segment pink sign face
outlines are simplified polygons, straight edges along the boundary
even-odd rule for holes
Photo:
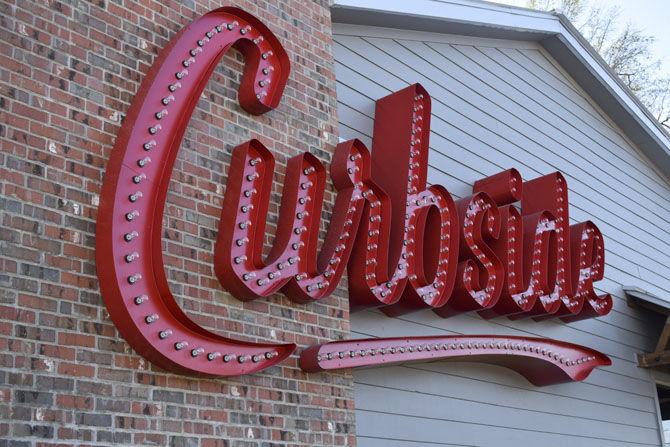
[[[244,301],[282,292],[300,304],[330,296],[347,268],[352,311],[379,306],[389,317],[427,308],[444,317],[477,310],[484,318],[497,317],[576,320],[608,314],[613,304],[610,295],[597,296],[592,283],[604,277],[604,245],[602,236],[592,221],[569,225],[567,184],[559,172],[525,182],[514,168],[476,182],[471,196],[454,201],[444,186],[427,184],[431,100],[428,93],[417,83],[377,101],[372,153],[357,139],[337,146],[329,172],[338,193],[325,240],[318,254],[318,236],[327,174],[322,162],[307,152],[288,160],[274,246],[267,257],[261,256],[274,167],[273,153],[255,139],[234,149],[227,182],[215,252],[215,271],[223,287]],[[220,8],[202,16],[175,36],[159,56],[138,91],[120,131],[106,171],[97,224],[97,267],[104,301],[119,331],[137,352],[158,365],[174,372],[216,375],[237,375],[255,372],[285,360],[296,348],[293,344],[255,344],[222,337],[195,324],[178,306],[168,287],[161,249],[161,226],[168,185],[176,156],[194,107],[216,64],[231,46],[241,51],[246,59],[239,97],[242,107],[251,114],[262,114],[278,106],[289,74],[289,58],[276,37],[258,19],[236,8]],[[573,369],[566,377],[583,378],[593,367],[607,363],[600,353],[583,362],[551,357],[549,363]],[[535,353],[512,349],[496,351],[498,355],[528,360]],[[365,348],[375,353],[386,346]]]

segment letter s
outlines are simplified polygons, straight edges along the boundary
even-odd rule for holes
[[[226,338],[208,331],[191,320],[179,307],[169,289],[164,269],[161,245],[161,230],[164,206],[173,165],[192,112],[215,66],[230,47],[234,46],[243,53],[246,62],[239,94],[240,105],[251,114],[262,114],[278,106],[289,72],[289,59],[276,37],[255,17],[237,8],[225,7],[207,13],[179,32],[161,52],[137,93],[120,130],[106,170],[97,220],[96,241],[96,260],[101,292],[111,318],[123,336],[136,351],[159,366],[175,372],[230,376],[255,372],[280,362],[294,351],[295,345],[254,344]]]

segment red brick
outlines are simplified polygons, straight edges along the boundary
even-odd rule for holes
[[[52,435],[44,444],[139,443],[187,445],[192,441],[201,446],[244,445],[249,440],[239,421],[245,410],[257,444],[313,446],[347,442],[355,446],[351,376],[305,375],[298,368],[295,356],[274,370],[246,377],[219,379],[186,377],[165,373],[131,350],[111,323],[99,292],[95,269],[95,219],[103,174],[120,122],[155,56],[173,35],[192,19],[221,4],[200,0],[185,4],[90,2],[84,11],[58,1],[12,5],[7,29],[0,30],[0,167],[2,197],[8,199],[0,210],[2,250],[0,264],[8,278],[1,324],[3,352],[0,362],[28,376],[45,375],[60,380],[76,377],[74,390],[53,390],[54,403],[39,421],[29,421]],[[166,272],[181,306],[195,321],[213,331],[253,341],[295,342],[301,345],[348,336],[348,305],[344,289],[321,304],[295,305],[279,295],[243,304],[224,292],[213,273],[212,256],[231,147],[255,136],[277,156],[277,180],[281,182],[287,158],[310,148],[298,135],[312,135],[322,142],[324,163],[334,149],[321,139],[323,130],[336,135],[334,71],[330,53],[330,13],[327,4],[290,0],[285,2],[240,0],[234,3],[261,17],[275,31],[290,54],[293,70],[282,105],[265,116],[253,117],[240,110],[234,91],[242,65],[238,54],[226,57],[214,74],[192,119],[171,180],[164,230]],[[299,415],[297,393],[311,393],[308,405],[339,425],[334,436],[320,418]],[[48,392],[44,379],[25,386],[32,392]],[[98,395],[114,400],[114,406],[94,407]],[[316,69],[327,79],[324,86],[307,74]],[[277,221],[278,203],[270,205],[270,222]],[[183,403],[167,400],[171,393],[184,393]],[[156,390],[163,392],[164,401],[152,401]],[[314,111],[329,118],[322,122],[312,117]],[[55,341],[43,338],[56,331]],[[310,432],[295,428],[303,422]],[[15,59],[17,46],[24,57]],[[329,189],[325,200],[335,200]],[[288,412],[278,417],[277,407]],[[75,429],[68,424],[85,423]]]

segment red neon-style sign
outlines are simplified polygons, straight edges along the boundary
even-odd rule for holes
[[[329,172],[338,192],[325,242],[317,254],[318,236],[327,169],[309,152],[288,160],[277,233],[270,254],[264,258],[262,252],[274,164],[272,153],[255,139],[241,145],[233,151],[215,251],[215,271],[222,285],[239,299],[250,300],[280,291],[302,304],[330,296],[347,268],[352,311],[377,306],[390,316],[428,308],[444,317],[476,310],[486,319],[498,316],[546,318],[557,317],[570,321],[607,314],[613,305],[610,295],[597,296],[592,284],[604,276],[604,248],[602,235],[591,221],[569,226],[567,184],[558,172],[525,182],[514,168],[475,183],[472,196],[455,201],[442,185],[427,186],[430,121],[430,96],[418,83],[377,101],[372,155],[359,140],[338,144]],[[241,342],[214,334],[197,325],[179,308],[167,285],[161,251],[161,222],[170,175],[188,120],[217,62],[232,45],[244,54],[246,62],[239,95],[241,107],[253,114],[263,114],[278,105],[290,70],[287,55],[275,36],[256,18],[236,8],[221,8],[208,13],[180,32],[164,49],[143,82],[120,131],[105,176],[97,225],[97,263],[102,293],[112,319],[133,348],[158,365],[174,371],[218,375],[238,375],[257,371],[282,361],[295,350],[295,344],[270,345]]]

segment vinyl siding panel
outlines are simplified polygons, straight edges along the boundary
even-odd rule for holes
[[[603,232],[606,243],[606,278],[597,285],[614,296],[614,310],[606,317],[568,324],[557,321],[536,322],[501,319],[486,321],[473,314],[443,320],[428,310],[392,319],[374,310],[352,314],[352,332],[361,337],[481,333],[540,336],[570,341],[599,349],[614,359],[612,367],[596,370],[585,382],[535,388],[513,372],[488,365],[441,362],[355,371],[358,440],[360,446],[475,445],[591,446],[660,445],[653,384],[648,371],[636,368],[635,353],[653,348],[657,329],[647,314],[627,306],[622,285],[637,285],[660,296],[670,296],[670,187],[666,179],[540,46],[534,43],[491,40],[337,24],[335,28],[335,53],[341,138],[358,138],[371,147],[375,100],[415,82],[421,83],[433,97],[428,182],[445,185],[456,199],[470,194],[473,181],[511,167],[517,168],[526,180],[558,170],[565,175],[570,189],[571,223],[592,219]]]

